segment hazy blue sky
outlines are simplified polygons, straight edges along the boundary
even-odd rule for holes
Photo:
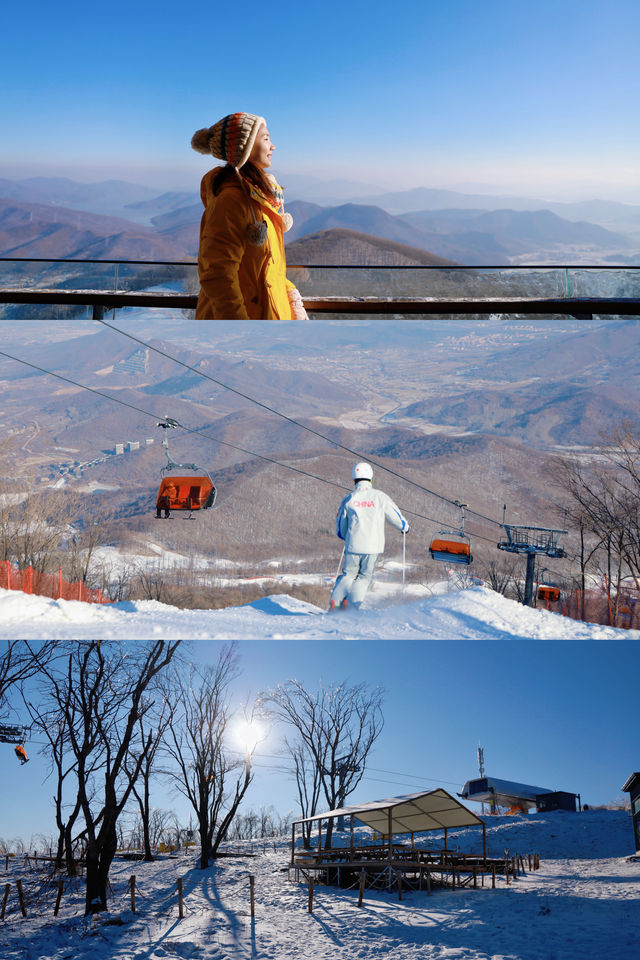
[[[246,0],[239,5],[192,2],[182,6],[160,0],[92,5],[71,0],[58,4],[12,4],[4,13],[1,74],[3,160],[0,175],[63,174],[86,180],[119,176],[160,186],[196,185],[208,162],[189,148],[191,133],[233,111],[244,110],[267,117],[276,148],[274,171],[351,178],[389,188],[478,185],[564,197],[604,195],[640,201],[637,107],[640,97],[637,45],[640,21],[638,0],[539,0],[533,5],[510,0],[370,2],[284,2],[271,6]]]
[[[527,646],[500,640],[462,642],[452,638],[450,643],[386,641],[313,644],[290,641],[243,641],[239,646],[241,675],[234,688],[237,703],[293,676],[313,689],[321,678],[326,683],[346,679],[386,688],[385,728],[372,756],[370,769],[352,800],[369,800],[441,786],[453,793],[477,773],[476,751],[479,740],[484,747],[486,771],[489,775],[582,794],[583,803],[606,803],[622,795],[620,788],[631,772],[638,769],[637,728],[637,641],[539,641]],[[38,742],[29,742],[30,763],[20,768],[10,745],[0,745],[0,806],[2,810],[1,839],[9,840],[18,835],[28,842],[33,833],[53,834],[52,780],[45,780],[47,763],[38,753]],[[274,805],[281,813],[295,806],[295,791],[278,755],[282,731],[273,727],[258,752],[256,778],[247,797],[247,806]],[[158,789],[152,800],[158,807],[176,809],[187,824],[189,815],[185,802]],[[191,649],[193,658],[201,662],[214,661],[221,645],[216,642],[200,642]]]

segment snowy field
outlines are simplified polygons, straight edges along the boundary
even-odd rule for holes
[[[475,587],[403,603],[400,598],[386,606],[329,614],[312,605],[283,594],[264,598],[246,605],[217,610],[183,610],[154,601],[121,602],[111,605],[99,605],[29,596],[17,591],[0,590],[0,638],[51,639],[129,639],[249,639],[378,639],[407,638],[496,640],[593,639],[640,638],[640,631],[628,631],[576,621],[545,610],[527,608],[484,587]]]
[[[574,814],[562,812],[511,817],[486,817],[489,855],[540,853],[541,868],[506,885],[501,876],[494,891],[490,886],[455,890],[434,888],[430,897],[425,891],[404,891],[401,903],[396,892],[366,891],[363,908],[357,908],[357,891],[315,886],[313,915],[308,915],[307,885],[288,880],[289,847],[286,841],[254,846],[254,858],[229,857],[200,872],[194,851],[148,864],[116,859],[112,867],[109,912],[94,919],[84,919],[81,881],[64,895],[58,918],[54,920],[55,880],[46,889],[46,874],[14,861],[5,877],[12,884],[7,915],[0,929],[0,956],[5,960],[170,960],[181,958],[227,960],[375,960],[388,957],[397,960],[620,960],[637,957],[640,938],[640,862],[633,859],[633,832],[629,814],[615,810],[592,810]],[[481,834],[472,828],[450,834],[450,846],[469,852],[482,850]],[[20,916],[13,880],[23,877],[28,917]],[[250,918],[248,873],[255,875],[255,919]],[[184,920],[178,917],[176,879],[183,878]],[[136,874],[136,914],[131,913],[127,882]]]

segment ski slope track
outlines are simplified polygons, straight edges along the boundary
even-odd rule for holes
[[[284,594],[266,597],[246,605],[217,610],[184,610],[154,601],[121,602],[110,605],[99,605],[31,596],[15,591],[0,590],[0,638],[51,639],[221,639],[362,639],[423,638],[432,640],[463,639],[493,640],[596,639],[640,639],[640,631],[628,631],[573,620],[545,610],[528,608],[486,588],[478,586],[415,601],[329,614],[317,607]]]
[[[358,890],[315,885],[312,915],[308,913],[307,884],[288,880],[288,840],[244,842],[242,849],[256,854],[253,858],[228,856],[203,871],[196,867],[197,850],[160,858],[148,864],[115,858],[110,875],[109,912],[84,918],[82,880],[65,890],[58,919],[54,919],[50,891],[40,903],[28,900],[28,917],[24,918],[12,900],[0,933],[0,954],[4,960],[187,960],[446,960],[610,960],[637,957],[640,934],[640,862],[632,857],[633,833],[630,818],[624,811],[599,809],[575,813],[562,812],[486,818],[489,855],[540,853],[541,869],[520,876],[507,886],[500,877],[495,890],[489,885],[453,890],[434,886],[432,893],[405,890],[400,903],[396,892],[366,890],[362,909],[357,908]],[[21,861],[9,864],[8,883],[22,875],[27,891],[37,885],[37,871],[23,870]],[[477,848],[477,830],[456,830],[452,843],[464,850]],[[176,879],[183,878],[184,919],[178,919]],[[248,873],[255,876],[255,918],[250,917]],[[128,885],[131,874],[136,875],[136,913],[131,912]]]

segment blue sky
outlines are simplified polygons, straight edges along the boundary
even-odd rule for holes
[[[238,109],[266,116],[276,146],[275,171],[347,178],[389,189],[417,186],[480,187],[543,193],[556,198],[600,195],[640,201],[637,173],[640,158],[637,107],[640,91],[637,49],[640,8],[635,0],[540,0],[534,5],[508,0],[385,3],[283,2],[272,8],[249,0],[241,5],[193,2],[185,6],[145,0],[96,6],[72,1],[57,5],[40,1],[13,6],[3,15],[4,49],[0,68],[4,148],[0,176],[67,175],[85,180],[120,177],[156,185],[186,187],[197,182],[208,161],[192,152],[188,143],[194,130]]]
[[[621,786],[638,765],[637,732],[637,642],[623,638],[618,641],[539,641],[527,646],[502,640],[431,642],[402,641],[330,642],[319,645],[280,640],[245,640],[239,646],[241,674],[234,688],[237,704],[292,676],[313,689],[319,682],[362,681],[385,688],[385,729],[375,748],[367,774],[352,801],[370,800],[441,786],[453,793],[477,773],[476,750],[479,742],[484,746],[487,775],[580,793],[584,803],[606,803],[621,796]],[[32,760],[21,768],[8,744],[0,749],[0,803],[3,813],[0,837],[6,841],[20,835],[27,843],[33,834],[53,834],[52,780],[46,780],[47,766],[34,741],[27,746]],[[295,806],[295,792],[279,758],[282,730],[272,727],[258,751],[256,776],[246,800],[248,807],[273,806],[282,813]],[[158,788],[152,800],[158,807],[176,810],[187,824],[190,812],[182,800]],[[191,654],[195,661],[215,661],[221,643],[204,641],[194,644]]]

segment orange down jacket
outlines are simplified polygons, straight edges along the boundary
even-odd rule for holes
[[[205,209],[201,222],[198,264],[201,288],[196,311],[196,319],[294,319],[288,293],[295,286],[287,279],[283,236],[282,217],[253,191],[251,200],[239,184],[227,180],[215,197],[213,189],[216,176],[224,168],[218,167],[208,172],[201,181],[201,196]],[[254,217],[267,225],[267,240],[262,246],[252,245],[248,240],[248,230],[254,222]]]

